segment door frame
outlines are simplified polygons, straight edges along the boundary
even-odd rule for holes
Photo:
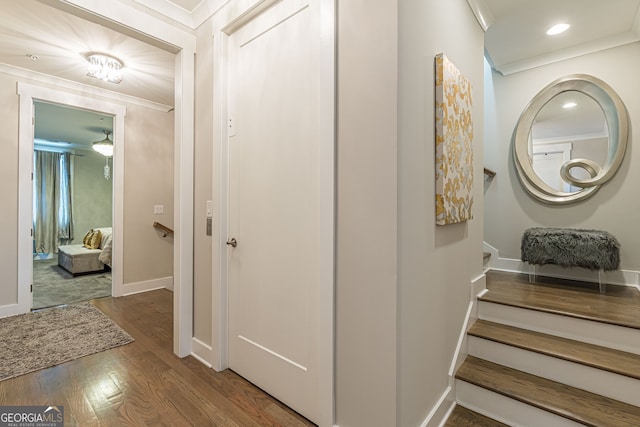
[[[321,125],[319,160],[321,175],[319,193],[321,203],[320,222],[322,228],[320,246],[320,282],[324,285],[317,296],[320,306],[318,324],[318,373],[320,426],[332,426],[335,418],[334,362],[335,336],[335,166],[336,53],[335,44],[336,9],[335,0],[315,0],[320,7],[321,31],[319,62],[321,68],[318,112]],[[217,224],[218,233],[212,241],[212,252],[215,260],[217,255],[218,263],[212,266],[213,289],[212,296],[213,314],[212,318],[213,368],[219,371],[228,368],[228,270],[227,241],[229,210],[229,184],[228,125],[227,60],[229,37],[232,33],[281,0],[242,0],[216,14],[213,24],[213,107],[216,112],[213,122],[214,146],[212,163],[215,169],[213,176],[214,199],[218,207]]]
[[[193,330],[193,215],[194,185],[193,170],[194,142],[195,62],[196,38],[195,33],[183,30],[151,15],[141,16],[139,10],[134,6],[122,3],[100,2],[93,0],[49,0],[45,2],[51,6],[112,29],[175,54],[175,75],[174,88],[175,92],[174,171],[174,211],[173,292],[173,351],[179,358],[191,354]],[[20,282],[17,290],[20,295]]]
[[[27,313],[32,307],[31,291],[33,267],[32,239],[33,197],[33,181],[34,129],[33,125],[34,109],[34,101],[46,102],[72,108],[76,108],[113,116],[113,142],[114,146],[113,165],[112,211],[113,225],[113,252],[112,285],[111,294],[117,297],[123,294],[123,241],[124,166],[124,123],[127,109],[122,105],[32,84],[18,82],[17,91],[19,98],[19,158],[18,259],[18,311]]]

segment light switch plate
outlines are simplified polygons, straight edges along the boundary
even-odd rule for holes
[[[164,206],[162,205],[154,205],[154,214],[156,215],[163,214],[164,212]]]

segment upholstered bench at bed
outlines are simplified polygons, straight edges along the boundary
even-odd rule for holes
[[[59,246],[58,251],[58,264],[73,275],[85,274],[90,273],[105,271],[105,263],[102,262],[101,258],[104,248],[108,245],[110,251],[112,229],[108,227],[94,229],[101,231],[101,238],[99,247],[95,249],[87,248],[81,244],[73,245],[67,245]]]
[[[618,270],[620,257],[619,253],[620,245],[614,236],[605,231],[562,228],[547,228],[537,227],[528,229],[523,234],[521,245],[521,260],[534,266],[538,265],[553,264],[565,267],[579,267],[599,271],[600,292],[607,290],[603,279],[604,271]],[[535,279],[535,267],[533,275]]]
[[[87,248],[82,245],[66,245],[59,247],[58,258],[58,264],[73,275],[83,274],[102,271],[104,270],[104,264],[99,260],[99,256],[102,251],[101,249],[91,249]]]

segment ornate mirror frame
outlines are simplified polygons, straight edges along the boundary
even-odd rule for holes
[[[593,195],[601,186],[612,178],[618,170],[623,160],[628,141],[629,127],[627,110],[619,96],[608,84],[593,76],[581,74],[574,74],[557,79],[541,90],[530,102],[520,116],[513,135],[513,157],[519,179],[528,193],[541,202],[552,204],[566,204],[583,200]],[[564,181],[582,189],[575,192],[564,192],[556,190],[547,184],[535,173],[529,153],[529,136],[537,114],[544,105],[557,95],[567,91],[575,91],[583,93],[596,101],[603,111],[607,123],[609,140],[607,159],[603,167],[588,159],[574,159],[567,162],[562,166],[560,173]],[[586,179],[578,179],[570,175],[571,169],[576,167],[586,170],[591,177]]]

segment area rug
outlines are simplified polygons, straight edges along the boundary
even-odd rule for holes
[[[79,302],[111,295],[112,277],[110,271],[73,277],[71,274],[58,265],[56,259],[49,260],[34,260],[33,265],[33,308],[35,309]]]
[[[89,303],[81,303],[38,311],[0,319],[0,372],[0,381],[49,367],[132,342],[133,338],[97,308]]]

